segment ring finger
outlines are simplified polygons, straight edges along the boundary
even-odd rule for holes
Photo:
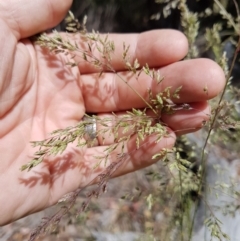
[[[189,105],[189,109],[180,109],[171,114],[162,113],[161,116],[157,116],[151,110],[145,112],[142,110],[138,110],[138,113],[145,113],[141,115],[133,115],[132,112],[118,112],[113,114],[107,113],[98,114],[95,119],[86,131],[89,132],[87,136],[95,136],[96,138],[91,146],[103,146],[124,141],[126,141],[134,134],[145,131],[147,136],[147,132],[151,133],[151,130],[147,128],[157,123],[163,124],[162,126],[170,128],[174,131],[176,135],[180,135],[199,130],[203,125],[209,119],[210,115],[210,109],[206,101],[199,103],[193,103]]]

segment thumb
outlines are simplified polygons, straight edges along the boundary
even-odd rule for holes
[[[17,1],[19,0],[0,0],[0,18],[4,20],[13,32],[18,40],[24,38],[29,37],[35,34],[53,27],[57,25],[64,17],[67,11],[70,7],[72,3],[72,0],[35,0],[31,1],[27,0]]]

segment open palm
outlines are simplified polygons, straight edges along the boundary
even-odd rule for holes
[[[105,141],[104,145],[99,138],[99,145],[91,148],[78,148],[71,146],[61,155],[45,161],[29,172],[25,171],[21,172],[20,167],[29,161],[35,151],[30,144],[30,141],[46,139],[51,131],[73,125],[80,121],[86,112],[91,112],[108,115],[112,112],[123,112],[132,108],[143,108],[144,104],[119,78],[116,74],[104,72],[99,82],[94,68],[82,61],[77,68],[69,68],[65,65],[66,57],[52,55],[38,46],[33,45],[31,41],[27,38],[38,32],[51,28],[59,22],[63,17],[72,1],[43,0],[30,4],[25,0],[18,6],[18,1],[8,1],[0,0],[0,25],[1,31],[0,46],[1,50],[0,63],[0,162],[0,205],[5,208],[1,211],[0,224],[5,224],[31,213],[45,208],[57,202],[61,196],[81,186],[85,186],[103,170],[93,168],[95,164],[94,155],[103,152],[106,144],[111,144],[111,139]],[[224,86],[224,76],[222,71],[214,62],[202,59],[177,62],[183,58],[187,51],[187,42],[184,36],[176,31],[163,30],[147,32],[139,35],[135,34],[125,35],[110,35],[116,46],[116,51],[113,57],[112,65],[119,75],[126,75],[121,55],[123,41],[131,45],[130,52],[133,59],[137,58],[141,65],[148,63],[150,67],[159,68],[165,79],[162,85],[156,87],[149,77],[142,74],[137,82],[135,78],[130,78],[129,82],[143,97],[147,97],[147,89],[151,88],[155,94],[169,85],[175,88],[183,86],[179,103],[191,103],[198,107],[190,111],[179,110],[176,114],[169,116],[162,116],[162,120],[173,130],[172,135],[167,137],[157,144],[152,141],[150,136],[143,146],[132,155],[128,163],[119,169],[116,175],[121,175],[152,164],[151,156],[165,147],[173,147],[175,139],[174,130],[183,130],[180,134],[200,128],[203,121],[208,118],[209,109],[206,101],[219,93]],[[131,152],[131,146],[126,142],[126,151]],[[202,91],[205,85],[208,89],[208,93]]]

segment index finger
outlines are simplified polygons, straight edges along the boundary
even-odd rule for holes
[[[112,41],[114,45],[115,49],[111,56],[111,60],[110,64],[112,68],[116,71],[126,70],[126,66],[123,57],[124,48],[123,47],[124,43],[126,47],[130,46],[128,50],[127,55],[128,60],[131,64],[137,59],[141,67],[147,64],[150,67],[160,67],[180,60],[184,58],[187,53],[188,49],[188,43],[186,38],[181,32],[174,30],[151,30],[153,31],[144,32],[140,34],[108,34],[108,41]],[[82,54],[75,57],[81,74],[100,72],[100,69],[92,64],[82,59]],[[91,46],[91,53],[93,57],[103,63],[106,61],[102,56],[102,55],[97,48],[96,43]],[[88,51],[89,49],[88,45],[83,43],[81,39],[77,40],[83,51]],[[105,39],[106,35],[98,35],[103,40]],[[105,65],[104,70],[109,70]],[[91,58],[87,60],[91,61]],[[101,47],[101,44],[98,45]]]

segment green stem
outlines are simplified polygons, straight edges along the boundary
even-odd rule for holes
[[[205,181],[206,169],[206,164],[205,151],[209,141],[210,136],[214,128],[215,123],[217,119],[220,109],[216,109],[216,113],[215,111],[210,127],[204,145],[202,149],[201,156],[202,169],[201,176],[201,181],[198,191],[199,193],[203,187],[204,179]],[[238,54],[240,47],[240,37],[239,35],[237,46],[235,51],[234,54],[233,60],[231,64],[229,72],[226,79],[227,79],[226,83],[225,84],[224,89],[221,95],[220,96],[217,106],[219,107],[222,101],[226,91],[232,72],[237,59]],[[192,236],[193,228],[197,210],[198,205],[200,201],[199,199],[198,202],[196,205],[193,217],[193,221],[190,229],[189,240],[190,241]]]

